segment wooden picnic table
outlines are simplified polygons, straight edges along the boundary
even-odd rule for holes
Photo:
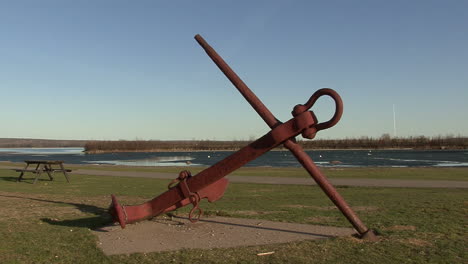
[[[21,181],[25,173],[26,172],[30,172],[36,174],[33,184],[35,184],[42,173],[45,172],[49,176],[50,180],[54,180],[52,175],[56,172],[62,172],[66,178],[67,182],[70,182],[67,172],[72,172],[68,169],[65,169],[63,165],[63,161],[41,160],[25,160],[26,166],[22,169],[15,169],[16,172],[21,172],[17,180],[18,182]],[[36,165],[34,169],[27,169],[31,165]]]

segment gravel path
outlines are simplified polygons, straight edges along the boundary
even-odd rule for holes
[[[349,179],[333,178],[329,181],[336,186],[351,186],[374,187],[400,187],[423,188],[468,188],[468,181],[453,181],[431,180],[412,180],[390,179]],[[239,176],[231,175],[227,177],[231,182],[242,183],[280,184],[307,185],[316,185],[315,181],[309,178],[289,178],[260,176]],[[73,171],[73,173],[78,174],[92,175],[115,176],[138,177],[165,179],[175,179],[177,174],[168,173],[146,172],[111,171],[78,169]]]
[[[468,181],[455,181],[433,180],[414,180],[392,179],[385,179],[363,178],[358,179],[340,178],[330,178],[329,181],[336,186],[350,186],[373,187],[385,187],[430,188],[468,188]],[[272,184],[312,185],[316,185],[315,181],[309,178],[290,178],[280,177],[258,176],[239,176],[231,175],[227,177],[231,182],[238,183],[249,183]],[[175,179],[177,174],[170,173],[148,172],[120,171],[113,171],[81,169],[76,169],[70,174],[92,175],[113,176],[136,177],[166,179]],[[17,166],[0,166],[0,168],[10,169],[21,168]]]

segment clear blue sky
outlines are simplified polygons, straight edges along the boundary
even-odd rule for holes
[[[396,110],[397,136],[468,135],[468,1],[382,1],[84,1],[61,0],[25,1],[0,1],[0,87],[1,91],[0,118],[0,137],[67,139],[207,139],[226,140],[255,138],[267,132],[268,128],[204,52],[193,38],[198,32],[208,41],[280,120],[288,121],[293,106],[305,102],[315,90],[325,87],[333,88],[341,94],[345,105],[343,118],[337,126],[320,133],[319,138],[338,138],[368,136],[378,137],[385,133],[393,134],[393,104]],[[322,122],[332,116],[333,106],[331,100],[324,99],[317,103],[314,112]]]

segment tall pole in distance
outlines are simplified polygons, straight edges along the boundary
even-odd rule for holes
[[[397,136],[396,125],[396,117],[395,108],[395,104],[393,104],[393,122],[394,134],[394,138],[398,137]]]

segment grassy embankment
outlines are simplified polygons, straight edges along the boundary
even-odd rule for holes
[[[467,208],[468,194],[464,189],[360,188],[337,188],[366,224],[381,233],[381,241],[376,243],[365,242],[349,237],[324,240],[260,246],[242,247],[231,249],[193,250],[158,253],[106,256],[96,246],[96,238],[89,229],[101,226],[109,220],[106,210],[110,202],[109,193],[117,194],[123,203],[140,203],[166,190],[167,181],[142,178],[92,176],[74,175],[70,184],[66,183],[63,177],[57,176],[55,181],[42,180],[33,186],[31,175],[25,182],[16,183],[17,172],[9,170],[0,170],[0,247],[0,258],[3,263],[181,263],[189,262],[200,263],[298,263],[463,263],[467,258]],[[222,200],[214,204],[202,203],[207,214],[339,226],[350,226],[344,218],[317,187],[249,184],[231,184]],[[273,255],[258,258],[256,252],[275,251]],[[180,213],[188,211],[184,208]]]

